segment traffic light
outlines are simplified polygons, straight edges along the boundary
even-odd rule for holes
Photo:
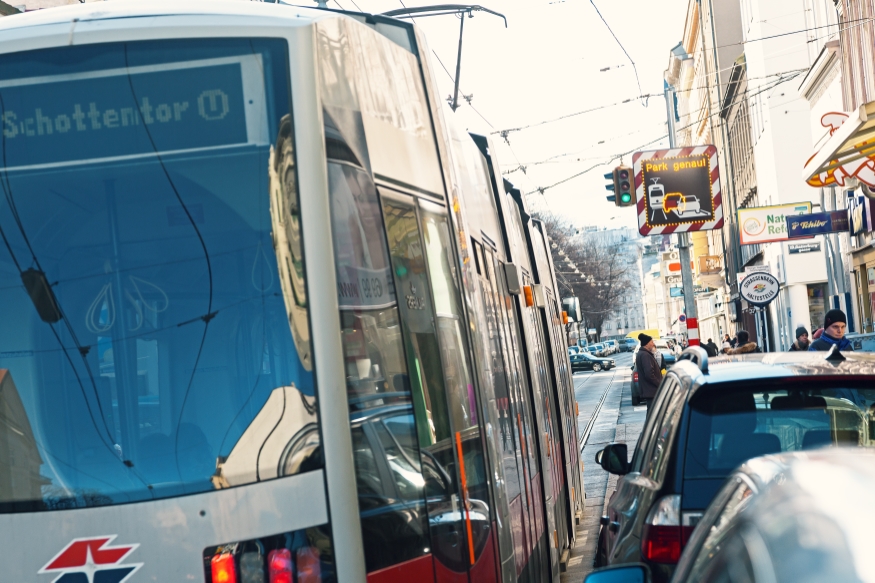
[[[615,205],[622,207],[632,206],[636,204],[635,197],[633,192],[632,169],[626,166],[620,165],[614,169],[612,176],[614,184],[613,189],[615,193]]]
[[[606,190],[610,191],[615,194],[606,195],[606,199],[610,202],[613,202],[614,204],[619,206],[616,199],[615,186],[616,188],[616,170],[611,173],[604,174],[604,178],[611,182],[605,186]]]

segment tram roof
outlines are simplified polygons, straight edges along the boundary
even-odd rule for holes
[[[72,22],[83,22],[129,18],[177,16],[196,16],[267,17],[274,20],[281,17],[287,25],[306,25],[321,19],[342,16],[342,13],[292,5],[238,0],[160,0],[156,1],[136,0],[113,0],[105,2],[92,2],[52,8],[11,15],[0,19],[0,30],[12,30],[24,28],[63,24],[68,25]]]

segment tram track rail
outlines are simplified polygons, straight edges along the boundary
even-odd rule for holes
[[[611,378],[611,379],[606,385],[597,405],[594,409],[579,439],[578,445],[579,451],[582,454],[591,433],[609,392],[611,388],[616,381],[616,370]],[[593,377],[591,377],[586,380],[588,381]]]

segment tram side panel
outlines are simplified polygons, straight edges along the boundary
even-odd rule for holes
[[[544,311],[542,321],[546,332],[545,341],[548,346],[555,381],[554,394],[555,406],[560,413],[562,438],[556,446],[557,452],[563,459],[563,470],[567,477],[561,481],[565,488],[564,499],[567,510],[566,517],[565,534],[569,545],[573,545],[575,536],[574,526],[578,509],[577,494],[580,490],[579,475],[579,457],[576,453],[577,449],[576,412],[564,326],[561,320],[556,283],[549,251],[549,242],[543,230],[543,222],[533,219],[529,232],[531,244],[536,260],[539,281],[544,293]]]
[[[492,508],[467,343],[463,330],[458,280],[440,165],[417,57],[360,24],[344,19],[330,19],[316,24],[334,243],[343,343],[358,492],[368,578],[370,582],[424,580],[448,583],[497,580]]]
[[[543,541],[539,544],[536,535],[543,501],[530,481],[539,475],[534,443],[538,433],[533,428],[528,392],[522,388],[517,337],[512,331],[517,327],[512,317],[512,301],[504,280],[506,257],[498,215],[483,157],[468,136],[452,132],[462,196],[465,232],[470,234],[472,261],[480,293],[474,298],[482,308],[477,324],[486,350],[479,355],[488,378],[486,386],[491,388],[499,413],[497,428],[493,435],[504,476],[501,488],[509,502],[510,526],[512,530],[514,581],[544,581],[546,567],[546,545]]]

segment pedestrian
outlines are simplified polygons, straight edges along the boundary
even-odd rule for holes
[[[810,351],[826,351],[830,350],[832,346],[837,346],[839,350],[846,351],[854,351],[850,342],[845,336],[847,322],[845,313],[838,309],[834,309],[827,312],[824,319],[823,331],[820,338],[811,343],[808,349]]]
[[[731,346],[730,342],[727,340],[723,342],[721,349],[721,353],[724,354],[728,354],[728,351],[731,350]]]
[[[808,332],[804,326],[799,326],[795,331],[796,340],[790,347],[789,351],[807,351],[811,343],[808,336]]]
[[[733,349],[737,347],[737,337],[732,337],[728,340],[729,342],[732,349],[733,347]]]
[[[736,335],[736,347],[730,349],[727,353],[731,355],[742,354],[747,354],[761,351],[756,343],[749,340],[749,333],[744,330],[739,330]]]
[[[636,369],[638,373],[640,398],[646,402],[647,410],[649,411],[663,377],[661,361],[661,355],[657,350],[653,338],[646,334],[642,333],[637,337],[641,343],[641,348],[638,352],[636,358]]]
[[[823,327],[819,328],[813,333],[812,338],[814,340],[816,340],[820,338],[823,332]]]
[[[703,347],[708,354],[708,356],[717,356],[720,352],[713,340],[709,338]]]

